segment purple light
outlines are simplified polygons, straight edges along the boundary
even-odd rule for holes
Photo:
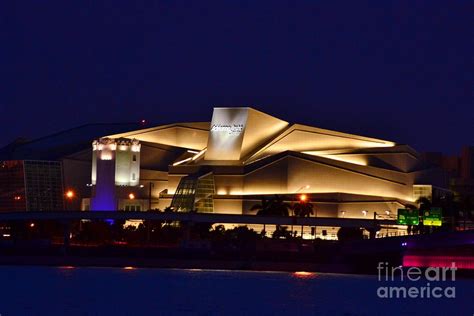
[[[115,162],[111,160],[103,161],[105,160],[99,160],[97,163],[97,176],[94,195],[91,201],[91,211],[113,211],[117,210],[117,202],[115,188]]]
[[[405,255],[403,258],[403,266],[406,267],[452,267],[452,263],[454,262],[457,268],[464,269],[474,270],[474,256],[433,256],[428,255],[424,256],[420,255]]]

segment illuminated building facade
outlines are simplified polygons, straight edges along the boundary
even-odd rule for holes
[[[370,216],[374,213],[395,215],[397,209],[415,202],[421,186],[430,186],[434,188],[446,188],[445,177],[440,169],[425,164],[416,151],[409,146],[379,139],[355,135],[287,122],[251,108],[215,108],[210,122],[179,123],[108,135],[93,144],[92,181],[94,195],[91,201],[83,199],[83,209],[101,209],[94,206],[94,200],[100,196],[101,182],[106,184],[104,188],[114,188],[116,209],[131,209],[132,204],[142,210],[172,206],[179,211],[195,210],[205,212],[244,214],[256,214],[250,208],[264,198],[270,198],[276,195],[289,202],[296,201],[303,192],[314,206],[317,216],[356,218]],[[122,166],[122,158],[118,159],[120,142],[126,145]],[[137,161],[129,160],[134,153],[139,154]],[[138,152],[133,150],[133,144],[140,146]],[[130,175],[136,172],[135,178]]]
[[[140,169],[140,145],[139,141],[135,139],[129,140],[121,138],[117,139],[106,138],[102,138],[93,142],[91,184],[93,187],[93,194],[91,200],[91,210],[116,210],[118,207],[118,199],[120,196],[118,187],[133,187],[139,185]],[[130,198],[134,199],[133,193],[130,193]]]

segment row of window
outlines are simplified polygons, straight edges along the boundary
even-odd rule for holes
[[[125,207],[125,211],[141,211],[141,206],[139,205],[126,205]]]

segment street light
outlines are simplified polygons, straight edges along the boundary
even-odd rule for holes
[[[130,193],[128,197],[129,197],[130,200],[134,200],[135,198],[135,197],[134,193]]]
[[[305,202],[307,199],[307,195],[305,194],[301,194],[299,198],[301,202]]]
[[[16,210],[20,210],[21,206],[20,203],[21,205],[20,200],[23,198],[19,195],[15,195],[13,199],[14,200],[13,205],[14,203],[14,209]]]
[[[72,190],[67,190],[65,196],[68,202],[67,201],[67,206],[68,206],[70,207],[66,207],[70,209],[72,204],[72,201],[75,196],[75,192]]]
[[[66,193],[66,197],[71,200],[73,197],[74,199],[75,194],[74,191],[70,190],[69,189]]]

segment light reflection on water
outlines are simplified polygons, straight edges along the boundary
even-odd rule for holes
[[[303,279],[307,279],[316,277],[316,273],[312,272],[300,271],[295,271],[297,272],[293,272],[293,276],[297,278]]]
[[[470,308],[474,280],[456,280],[457,299],[453,300],[443,299],[434,300],[394,299],[377,299],[376,291],[380,284],[375,276],[329,274],[325,274],[302,271],[294,272],[279,272],[265,271],[261,272],[191,269],[151,269],[131,267],[114,268],[52,267],[15,267],[5,266],[0,268],[0,278],[2,285],[0,292],[0,314],[5,315],[205,315],[370,315],[378,314],[389,315],[431,315],[451,313],[453,305],[460,313],[470,315],[474,312]]]

